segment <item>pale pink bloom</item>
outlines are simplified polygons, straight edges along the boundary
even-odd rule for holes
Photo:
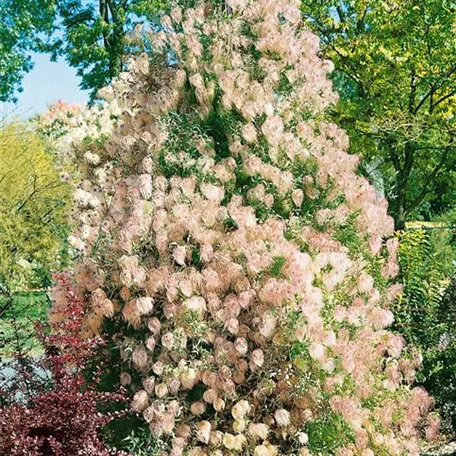
[[[160,426],[164,434],[170,434],[173,430],[175,426],[175,417],[170,413],[166,413],[160,420]]]
[[[300,189],[294,189],[292,193],[292,199],[294,203],[297,207],[300,207],[302,205],[304,197],[304,194],[302,190]]]
[[[86,246],[83,240],[72,235],[71,234],[68,238],[68,241],[71,246],[72,247],[77,250],[84,251]]]
[[[134,327],[139,327],[140,323],[140,320],[141,316],[138,309],[136,300],[132,300],[125,305],[122,310],[122,314],[125,320],[129,323]]]
[[[314,343],[310,345],[309,350],[310,357],[316,360],[322,360],[325,355],[325,349],[323,345],[318,343]]]
[[[259,327],[259,332],[267,339],[271,338],[273,335],[275,331],[277,325],[277,321],[275,317],[270,314],[265,314],[262,319],[261,325]]]
[[[223,444],[227,449],[232,450],[239,452],[242,451],[243,448],[247,443],[246,437],[242,434],[239,434],[235,436],[229,433],[225,433],[223,439]]]
[[[242,355],[244,355],[247,353],[248,349],[248,344],[245,338],[237,338],[235,341],[234,345],[236,350]]]
[[[185,389],[192,389],[195,384],[197,380],[197,373],[194,369],[190,368],[182,372],[181,375],[180,379],[182,384]]]
[[[198,423],[197,438],[200,442],[207,444],[209,443],[211,428],[211,424],[207,421],[202,421]]]
[[[146,351],[140,347],[136,347],[133,351],[132,355],[132,359],[133,363],[138,370],[142,370],[146,368],[149,362],[148,356]]]
[[[399,335],[394,335],[390,336],[387,343],[388,353],[389,353],[391,357],[395,358],[399,357],[403,349],[404,345],[404,339]]]
[[[185,262],[187,253],[186,247],[184,246],[178,246],[174,248],[173,253],[173,257],[177,264],[181,266],[185,266]]]
[[[216,398],[213,403],[214,409],[218,412],[222,412],[225,408],[226,404],[224,400],[220,398]]]
[[[264,444],[262,445],[256,446],[254,449],[254,456],[274,456],[278,453],[277,452],[276,448],[269,445]]]
[[[242,129],[242,135],[245,140],[249,143],[253,143],[257,141],[257,132],[253,124],[251,123],[246,123]]]
[[[235,317],[228,319],[225,323],[226,327],[230,333],[235,335],[236,334],[239,332],[239,320],[236,318]]]
[[[149,174],[152,172],[153,166],[153,161],[151,157],[149,156],[147,156],[143,158],[142,163],[142,167],[145,172]]]
[[[161,339],[162,346],[166,348],[167,349],[172,349],[174,345],[174,335],[170,332],[168,332],[164,334]]]
[[[130,374],[126,373],[127,372],[122,372],[120,378],[120,382],[122,386],[126,386],[130,384],[131,382],[131,378]]]
[[[374,284],[374,280],[371,276],[366,274],[367,273],[363,273],[358,276],[357,282],[358,284],[358,289],[360,293],[369,293],[372,289]]]
[[[146,341],[146,346],[149,351],[153,352],[155,349],[156,345],[156,341],[154,337],[148,337]]]
[[[329,358],[322,361],[322,368],[328,373],[330,374],[334,372],[335,368],[336,368],[335,361],[333,358]]]
[[[141,391],[136,392],[134,396],[131,404],[131,408],[136,411],[142,411],[148,407],[149,405],[149,397],[148,393],[144,390],[139,390]]]
[[[221,187],[206,183],[205,183],[201,185],[201,190],[203,194],[208,200],[215,201],[221,201],[224,197],[224,189]]]
[[[205,406],[204,402],[194,402],[191,406],[191,412],[195,415],[199,416],[203,414],[206,410],[206,404]]]
[[[389,326],[393,323],[394,319],[394,315],[391,311],[379,308],[372,308],[369,315],[369,320],[373,326],[373,327],[377,329],[381,329],[385,328]]]
[[[150,297],[142,297],[136,299],[136,306],[138,310],[138,312],[142,315],[148,315],[153,312],[154,307],[154,303],[152,298]]]
[[[161,327],[161,323],[156,316],[148,319],[147,324],[149,329],[152,333],[153,335],[157,335],[160,333]]]
[[[203,273],[203,277],[205,281],[205,285],[208,291],[217,291],[221,289],[222,287],[222,282],[218,273],[213,269],[209,267],[209,268],[204,269]]]
[[[308,444],[309,440],[309,439],[308,435],[304,432],[299,432],[297,435],[298,440],[301,445],[305,446]]]
[[[165,397],[168,393],[168,388],[166,384],[162,383],[161,384],[157,384],[155,387],[155,393],[158,398],[160,398]]]
[[[425,433],[427,441],[432,441],[436,440],[439,436],[439,430],[441,422],[440,418],[439,416],[435,414],[430,414],[427,420],[427,425]]]
[[[200,251],[200,257],[202,261],[206,263],[210,262],[213,256],[213,249],[212,245],[208,244],[205,244],[201,246]]]
[[[143,199],[149,199],[152,195],[152,178],[150,174],[143,174],[139,176],[138,184],[140,193]]]

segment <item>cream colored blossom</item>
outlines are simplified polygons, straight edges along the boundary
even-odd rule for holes
[[[274,417],[279,427],[285,427],[289,425],[290,423],[290,414],[287,410],[283,409],[279,409],[274,413]]]
[[[268,426],[264,423],[253,423],[249,425],[248,430],[248,434],[254,438],[255,439],[266,440],[269,432],[269,426]]]
[[[211,424],[207,421],[202,421],[198,424],[197,439],[203,443],[208,444],[209,442],[211,430]]]

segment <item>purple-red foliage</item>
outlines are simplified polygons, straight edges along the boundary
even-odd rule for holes
[[[37,336],[46,350],[44,356],[38,361],[28,358],[15,359],[16,378],[0,389],[0,439],[0,456],[73,456],[77,455],[92,456],[100,456],[112,454],[105,446],[100,437],[101,428],[121,414],[117,413],[102,413],[99,408],[117,402],[124,402],[123,394],[105,393],[97,390],[99,372],[88,382],[83,375],[103,341],[96,339],[81,339],[80,335],[85,315],[85,303],[77,298],[66,275],[59,274],[56,279],[65,290],[68,305],[64,309],[59,308],[59,321],[37,327]]]

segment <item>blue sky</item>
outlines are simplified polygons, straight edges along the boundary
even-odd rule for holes
[[[35,67],[30,73],[26,74],[23,80],[23,92],[18,94],[18,101],[16,105],[12,103],[0,103],[0,118],[6,115],[13,114],[26,118],[34,114],[43,112],[49,104],[61,99],[69,103],[82,103],[88,101],[89,95],[87,91],[81,91],[78,87],[80,80],[76,75],[76,71],[72,68],[62,59],[55,63],[50,61],[47,55],[43,54],[34,54],[32,57],[35,63]]]

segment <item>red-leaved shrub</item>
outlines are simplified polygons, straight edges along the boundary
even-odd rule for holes
[[[103,341],[96,339],[88,339],[82,340],[79,336],[85,313],[85,305],[74,293],[71,285],[64,275],[56,276],[60,289],[65,293],[68,305],[63,309],[59,309],[59,314],[62,318],[45,326],[37,326],[37,336],[45,350],[45,354],[39,359],[19,357],[13,360],[3,370],[10,369],[15,373],[0,384],[0,455],[17,456],[51,455],[56,456],[94,455],[99,456],[113,454],[105,446],[100,437],[100,429],[119,415],[119,412],[107,413],[100,412],[114,402],[124,401],[122,394],[106,393],[97,390],[98,374],[93,375],[89,383],[83,375]]]

